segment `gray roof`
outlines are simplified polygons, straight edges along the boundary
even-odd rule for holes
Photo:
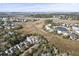
[[[62,27],[57,27],[54,29],[61,31],[67,32],[68,30],[66,28]]]
[[[77,36],[77,34],[73,32],[74,33],[70,33],[70,36]]]
[[[79,36],[78,34],[77,36],[77,34],[73,32],[74,33],[70,33],[70,36],[73,38],[77,38],[78,40]]]

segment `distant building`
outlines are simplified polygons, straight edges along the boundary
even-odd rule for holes
[[[73,26],[72,24],[72,29],[75,33],[79,34],[79,25],[78,24],[74,24]]]

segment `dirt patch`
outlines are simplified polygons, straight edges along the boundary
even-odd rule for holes
[[[63,51],[70,52],[73,54],[71,55],[79,55],[79,41],[75,41],[67,39],[62,38],[62,37],[52,33],[48,33],[42,30],[42,28],[44,24],[44,20],[42,21],[30,22],[26,23],[22,26],[24,26],[24,28],[20,30],[21,32],[28,33],[38,33],[42,35],[46,38],[48,39],[46,40],[48,40],[50,44],[55,44],[59,49]]]

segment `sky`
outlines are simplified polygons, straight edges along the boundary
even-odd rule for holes
[[[0,12],[79,12],[79,4],[78,3],[74,4],[76,3],[69,3],[71,4],[67,3],[0,3]]]

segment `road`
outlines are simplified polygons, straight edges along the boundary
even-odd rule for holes
[[[40,44],[36,44],[34,45],[25,51],[25,52],[20,55],[21,56],[26,56],[26,52],[28,56],[28,51],[31,55],[32,52],[32,49],[37,49],[39,45]]]

